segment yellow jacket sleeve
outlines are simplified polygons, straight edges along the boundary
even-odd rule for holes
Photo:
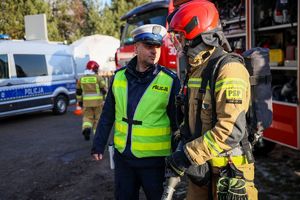
[[[98,76],[98,82],[99,88],[106,88],[106,83],[103,77],[102,76]]]

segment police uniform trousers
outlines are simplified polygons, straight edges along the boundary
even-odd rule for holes
[[[144,167],[138,166],[134,166],[130,160],[128,160],[123,156],[115,149],[114,157],[115,167],[114,173],[115,171],[115,200],[139,200],[140,188],[142,188],[146,196],[147,200],[161,200],[162,195],[164,190],[163,183],[165,179],[165,166],[153,166],[149,167],[145,166]]]
[[[238,169],[242,171],[246,180],[246,190],[248,195],[248,199],[251,200],[257,200],[258,198],[258,193],[257,189],[256,189],[253,181],[254,179],[254,164],[243,164],[245,165],[236,166]],[[204,186],[200,187],[194,184],[189,180],[188,185],[187,196],[187,200],[208,200],[208,186]],[[214,200],[217,200],[216,186],[218,181],[220,168],[216,167],[213,167],[213,175],[212,184],[213,188],[212,188]]]
[[[95,107],[83,107],[83,121],[82,130],[84,130],[86,128],[93,128],[91,129],[95,132],[97,126],[102,110],[102,106],[99,106]]]

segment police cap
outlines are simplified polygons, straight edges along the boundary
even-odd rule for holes
[[[167,32],[167,30],[163,26],[156,24],[147,24],[138,27],[131,32],[132,35],[134,39],[134,42],[142,42],[151,45],[162,45],[164,35],[165,36]]]

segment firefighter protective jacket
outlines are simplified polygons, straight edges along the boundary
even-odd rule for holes
[[[206,61],[202,64],[191,68],[188,84],[189,122],[189,127],[192,134],[198,134],[201,136],[186,144],[184,151],[192,162],[200,165],[209,160],[213,166],[225,166],[227,162],[227,156],[230,155],[234,163],[238,165],[244,164],[247,162],[240,144],[240,142],[244,136],[246,131],[246,113],[248,109],[250,100],[250,90],[249,75],[247,70],[240,62],[230,62],[224,65],[219,71],[215,85],[215,91],[216,107],[217,121],[214,127],[212,127],[212,105],[210,91],[209,87],[206,88],[205,94],[200,94],[199,89],[201,85],[201,78],[204,68],[207,67],[208,61]],[[195,133],[195,125],[197,117],[201,117],[202,129],[201,133]],[[202,99],[201,112],[201,116],[196,116],[197,110],[197,105]],[[210,56],[213,57],[214,53]]]
[[[102,105],[102,102],[104,98],[104,96],[101,91],[101,89],[103,89],[106,87],[104,79],[100,76],[95,74],[88,74],[80,78],[77,84],[76,94],[77,100],[78,102],[82,102],[84,107],[98,107]]]

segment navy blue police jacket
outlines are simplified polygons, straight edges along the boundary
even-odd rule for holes
[[[135,56],[127,65],[119,70],[126,68],[125,76],[126,76],[128,84],[128,93],[127,114],[128,119],[133,119],[134,113],[140,100],[147,88],[158,73],[162,70],[173,78],[173,83],[170,96],[169,101],[167,108],[167,114],[170,120],[172,132],[176,131],[178,127],[176,120],[176,111],[175,98],[178,93],[180,89],[180,82],[176,74],[170,70],[158,65],[152,67],[145,72],[140,72],[136,71],[137,58]],[[112,79],[109,89],[105,102],[101,116],[98,124],[95,136],[93,141],[93,145],[91,153],[98,153],[103,154],[113,125],[115,121],[115,100],[114,95],[112,91]],[[136,167],[163,167],[165,162],[164,161],[164,157],[156,157],[138,158],[133,155],[130,149],[131,143],[131,127],[129,124],[129,129],[127,142],[126,147],[123,153],[121,153],[115,149],[114,153],[114,157],[115,161],[120,160],[127,163],[129,166]]]

